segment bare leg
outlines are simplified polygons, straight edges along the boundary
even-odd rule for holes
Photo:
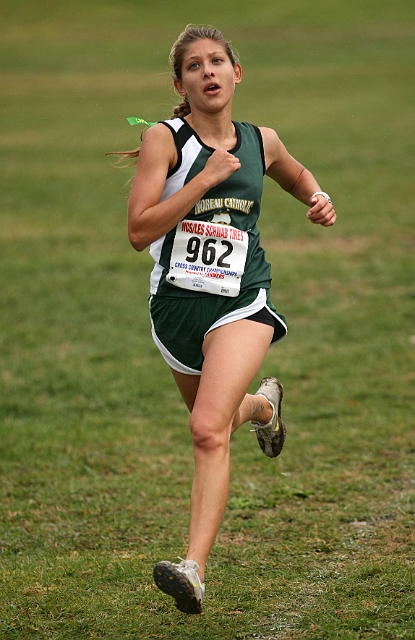
[[[246,393],[237,411],[236,411],[232,425],[231,433],[233,434],[240,426],[249,421],[259,422],[265,424],[272,418],[272,409],[268,402],[264,397],[253,394]],[[190,412],[192,412],[200,381],[200,376],[183,374],[171,369],[174,378],[185,403]]]
[[[196,561],[200,566],[199,575],[203,581],[206,561],[217,534],[228,497],[230,464],[229,441],[231,434],[243,423],[251,419],[266,423],[270,419],[272,410],[265,399],[245,393],[258,371],[272,338],[272,327],[247,320],[240,320],[213,330],[206,337],[204,345],[205,360],[200,378],[173,373],[187,405],[191,410],[190,427],[192,432],[195,462],[195,474],[192,492],[189,548],[187,557]]]

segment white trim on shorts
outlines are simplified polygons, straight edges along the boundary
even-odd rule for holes
[[[286,325],[279,316],[268,307],[266,303],[266,290],[262,288],[259,291],[257,298],[249,305],[233,311],[223,316],[212,325],[204,335],[204,338],[211,331],[219,327],[238,320],[244,319],[256,313],[266,307],[270,314],[284,327],[286,335],[288,329]],[[170,353],[157,336],[150,313],[151,326],[153,339],[161,354],[164,359],[171,368],[177,372],[189,375],[201,375],[201,371],[190,368],[179,361]],[[275,344],[285,337],[285,335],[273,343]]]
[[[270,309],[267,305],[266,289],[261,288],[256,299],[249,305],[233,311],[223,316],[211,326],[205,334],[205,337],[212,330],[229,323],[242,319],[244,319],[258,312],[265,307],[270,314],[284,327],[286,334],[288,330],[286,325],[277,314]],[[273,343],[274,344],[280,340]]]
[[[183,364],[174,357],[167,349],[159,339],[156,334],[153,321],[150,314],[151,327],[152,337],[162,356],[169,366],[177,372],[189,375],[201,375],[201,371],[192,369]],[[150,300],[151,303],[151,297]]]

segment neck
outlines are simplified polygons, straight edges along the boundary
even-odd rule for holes
[[[185,118],[188,123],[197,133],[202,140],[209,146],[216,148],[223,148],[228,149],[233,147],[236,140],[236,135],[231,116],[231,109],[226,109],[218,113],[210,114],[194,110]]]

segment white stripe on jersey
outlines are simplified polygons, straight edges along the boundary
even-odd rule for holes
[[[194,162],[203,146],[197,140],[193,134],[187,141],[181,150],[182,158],[181,165],[173,175],[166,179],[165,184],[160,201],[162,202],[172,196],[184,186],[186,178]],[[150,293],[156,295],[163,269],[159,262],[165,238],[165,234],[163,236],[151,244],[149,250],[151,257],[155,260],[155,265],[151,273],[150,280]],[[176,132],[185,124],[180,118],[166,121]]]

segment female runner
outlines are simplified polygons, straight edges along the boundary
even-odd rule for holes
[[[269,298],[270,266],[265,259],[256,224],[259,215],[264,173],[309,208],[307,215],[311,222],[327,227],[334,224],[336,215],[328,195],[321,190],[313,175],[290,155],[273,129],[232,121],[232,103],[235,87],[242,79],[242,69],[229,43],[217,29],[188,26],[173,46],[170,57],[175,89],[183,100],[170,120],[158,123],[146,131],[140,149],[123,155],[139,157],[129,200],[129,240],[139,252],[149,247],[155,263],[151,276],[150,312],[153,338],[169,366],[189,412],[195,464],[191,501],[190,531],[187,557],[178,564],[162,560],[154,568],[155,583],[164,592],[173,597],[179,610],[189,614],[201,614],[206,562],[218,531],[228,497],[230,469],[230,437],[245,421],[253,422],[261,450],[270,458],[279,455],[285,439],[285,428],[281,419],[282,385],[276,378],[263,378],[257,394],[246,393],[259,369],[270,344],[283,338],[286,333],[285,318],[277,313]]]

